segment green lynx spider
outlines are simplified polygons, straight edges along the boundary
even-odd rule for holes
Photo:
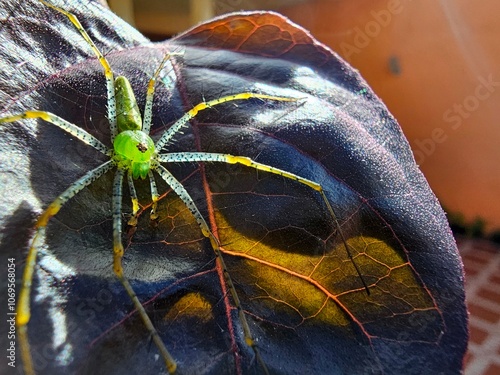
[[[159,153],[174,135],[201,111],[228,102],[256,98],[264,100],[287,101],[296,101],[296,99],[272,96],[249,92],[240,93],[201,103],[195,106],[164,132],[155,144],[149,135],[152,115],[152,106],[156,79],[171,55],[167,54],[148,83],[144,115],[142,120],[129,80],[121,75],[115,79],[109,63],[93,42],[76,17],[72,14],[43,0],[39,2],[65,15],[77,29],[94,52],[103,68],[107,86],[108,108],[107,116],[110,124],[112,149],[82,129],[49,112],[34,110],[30,110],[17,114],[0,118],[0,124],[31,119],[41,119],[58,127],[109,157],[109,160],[84,175],[73,183],[44,210],[35,225],[35,234],[28,252],[17,309],[17,326],[23,363],[26,374],[35,375],[29,344],[27,325],[30,319],[30,305],[31,285],[36,264],[38,251],[43,244],[47,223],[61,208],[65,203],[112,168],[116,168],[113,186],[112,214],[113,222],[113,270],[128,294],[157,347],[170,374],[175,374],[177,365],[156,330],[126,277],[122,265],[124,250],[122,243],[122,184],[126,173],[132,202],[132,214],[129,225],[136,226],[139,206],[133,180],[149,178],[152,199],[151,218],[157,219],[156,207],[159,196],[152,171],[159,174],[186,205],[196,220],[204,236],[208,238],[215,253],[216,261],[223,272],[241,323],[246,343],[253,349],[256,358],[264,373],[268,372],[253,338],[239,299],[223,259],[218,240],[214,235],[192,199],[181,183],[164,167],[161,163],[202,162],[237,163],[258,170],[272,173],[305,185],[318,192],[322,197],[346,249],[348,256],[352,257],[333,210],[320,184],[286,171],[256,162],[247,157],[225,154],[201,152]],[[357,266],[352,262],[363,283],[364,288],[369,292]]]

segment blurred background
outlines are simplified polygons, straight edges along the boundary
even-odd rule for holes
[[[315,38],[330,47],[359,71],[397,119],[410,143],[417,162],[448,214],[457,238],[466,270],[466,290],[471,319],[471,337],[465,370],[465,375],[500,374],[500,167],[500,23],[496,22],[500,13],[500,1],[484,0],[480,3],[464,0],[179,0],[108,0],[110,8],[154,41],[166,39],[214,16],[241,10],[273,10],[281,13],[310,31]]]

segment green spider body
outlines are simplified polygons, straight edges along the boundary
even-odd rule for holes
[[[113,142],[113,159],[119,168],[127,169],[132,175],[133,179],[146,179],[150,170],[152,161],[156,158],[155,146],[153,141],[149,135],[142,131],[142,118],[135,97],[133,90],[127,78],[122,76],[118,76],[115,81],[115,95],[117,107],[117,125],[118,133]]]
[[[118,132],[122,132],[128,130],[142,130],[142,119],[133,90],[128,79],[123,76],[118,76],[115,80],[115,87],[116,109],[116,117]]]
[[[140,130],[126,130],[117,134],[113,143],[114,152],[113,159],[119,168],[129,170],[132,174],[133,179],[144,179],[147,177],[151,167],[152,162],[156,156],[154,143],[150,137],[147,134]]]

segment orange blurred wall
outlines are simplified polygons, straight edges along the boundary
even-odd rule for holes
[[[385,103],[401,125],[412,147],[416,160],[442,204],[450,211],[463,213],[468,221],[480,217],[486,220],[488,229],[500,228],[500,22],[496,22],[500,13],[500,1],[488,0],[477,2],[466,0],[316,0],[279,10],[293,21],[310,30],[315,37],[338,53],[359,71]]]

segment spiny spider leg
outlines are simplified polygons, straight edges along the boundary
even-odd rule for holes
[[[179,52],[171,52],[166,54],[158,67],[153,75],[149,81],[146,96],[146,101],[144,109],[143,120],[142,131],[149,135],[151,125],[152,115],[153,100],[155,92],[155,87],[156,81],[160,73],[163,69],[165,65],[170,59],[172,56],[179,55],[183,54]]]
[[[241,164],[248,167],[278,175],[298,182],[311,188],[320,194],[336,226],[336,230],[339,234],[343,243],[348,256],[356,271],[360,279],[367,294],[370,295],[369,289],[352,255],[346,240],[341,229],[336,215],[329,201],[324,192],[323,188],[320,184],[287,171],[257,162],[248,157],[217,153],[195,152],[181,152],[177,153],[160,154],[157,161],[166,163],[171,162],[175,163],[184,162],[221,162],[231,164]]]
[[[113,185],[113,198],[112,202],[113,220],[113,251],[114,257],[113,268],[114,272],[126,290],[140,316],[151,335],[153,340],[160,351],[161,355],[165,361],[167,369],[170,374],[174,374],[177,366],[175,361],[167,349],[137,296],[124,274],[122,262],[124,251],[122,240],[122,219],[121,215],[122,201],[122,187],[125,170],[121,169],[117,169]]]
[[[113,72],[107,60],[96,46],[83,27],[75,15],[61,8],[55,6],[43,0],[38,0],[43,4],[65,15],[76,28],[96,55],[100,63],[103,67],[106,81],[108,102],[107,104],[108,112],[107,116],[110,124],[111,138],[112,143],[118,132],[116,114],[115,85]]]
[[[72,184],[49,205],[43,212],[35,225],[35,234],[28,252],[24,271],[22,279],[21,289],[17,309],[16,324],[19,333],[21,352],[25,372],[29,375],[35,375],[27,333],[27,325],[30,319],[31,314],[30,309],[30,299],[32,282],[38,251],[43,245],[46,227],[50,218],[57,214],[64,204],[83,189],[112,168],[114,164],[111,159],[96,168],[88,172]]]
[[[139,209],[139,204],[137,195],[133,180],[132,174],[129,171],[127,174],[127,179],[132,206],[132,211],[131,216],[127,224],[132,227],[136,226],[138,221],[137,216]],[[152,201],[151,209],[150,214],[150,219],[153,221],[158,218],[157,209],[157,204],[160,197],[157,188],[153,173],[152,174],[151,169],[148,173],[148,177],[150,182],[150,189]]]
[[[224,261],[218,240],[214,235],[189,194],[181,183],[162,165],[159,165],[154,169],[174,191],[184,203],[190,211],[196,220],[204,236],[210,239],[211,244],[216,256],[216,259],[223,272],[226,281],[234,302],[242,326],[246,344],[251,347],[258,362],[266,375],[270,374],[260,354],[260,352],[254,340],[243,310],[240,300],[231,277]]]
[[[132,226],[136,226],[137,224],[137,214],[139,210],[139,204],[137,195],[133,180],[133,179],[131,172],[127,173],[127,180],[129,188],[129,192],[131,200],[132,206],[132,210],[131,217],[128,222],[128,225]]]
[[[170,59],[171,55],[169,52],[164,57],[162,61],[150,80],[148,86],[146,96],[146,101],[144,109],[143,120],[143,125],[142,130],[147,134],[149,134],[151,125],[152,115],[153,100],[155,92],[155,87],[156,81],[160,73],[163,69],[166,62]]]
[[[26,119],[31,119],[40,118],[56,126],[77,138],[86,144],[94,148],[105,155],[110,156],[112,151],[100,141],[89,133],[75,125],[49,112],[41,111],[26,111],[19,114],[0,118],[0,124],[13,122]]]
[[[158,219],[158,215],[156,211],[157,209],[157,203],[160,197],[158,193],[154,176],[151,170],[148,172],[148,176],[150,183],[150,188],[152,200],[152,205],[150,215],[150,219],[154,221],[154,220]]]
[[[169,128],[165,132],[156,143],[155,146],[158,154],[166,144],[172,139],[175,134],[201,111],[227,102],[241,100],[247,100],[253,98],[272,100],[293,102],[299,100],[295,98],[278,97],[274,96],[249,92],[245,92],[226,96],[206,102],[202,102],[198,104],[186,113]]]

